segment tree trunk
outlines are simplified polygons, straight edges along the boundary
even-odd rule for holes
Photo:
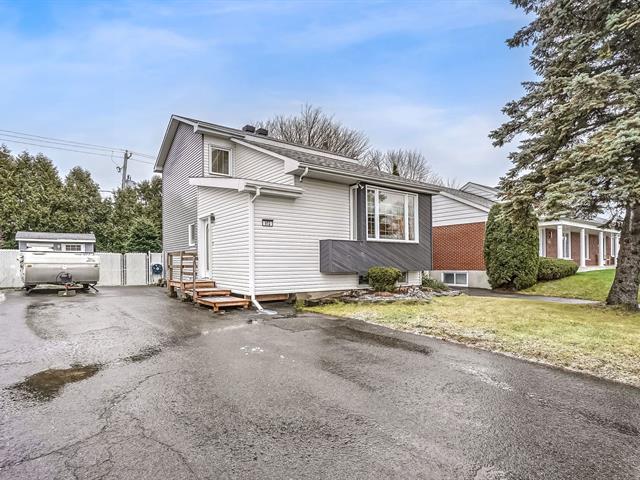
[[[612,305],[621,305],[634,310],[638,310],[638,296],[640,280],[640,204],[636,204],[627,208],[621,233],[620,242],[620,247],[618,255],[617,268],[614,281],[607,298],[607,304]]]

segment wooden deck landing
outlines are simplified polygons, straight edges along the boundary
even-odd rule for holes
[[[190,300],[197,304],[212,307],[212,312],[218,312],[221,307],[241,307],[248,310],[252,300],[233,296],[231,291],[227,289],[217,288],[215,280],[209,279],[202,279],[194,278],[197,271],[197,254],[193,252],[177,252],[167,254],[168,276],[167,286],[169,295],[173,297],[179,296],[175,290],[179,290],[182,300]]]

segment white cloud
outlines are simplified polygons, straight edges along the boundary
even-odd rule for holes
[[[348,125],[366,132],[374,147],[383,149],[394,148],[414,148],[422,151],[436,172],[447,178],[456,178],[460,181],[476,181],[494,185],[509,167],[508,148],[498,149],[493,146],[488,136],[489,132],[498,127],[503,120],[499,112],[494,115],[460,109],[448,109],[423,103],[418,103],[407,98],[371,96],[373,97],[351,97],[338,100],[329,100],[324,103],[327,112],[336,112],[336,118]]]

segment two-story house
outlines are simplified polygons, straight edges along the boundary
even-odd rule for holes
[[[217,286],[258,301],[262,295],[339,291],[366,287],[366,271],[372,266],[393,266],[404,272],[403,283],[420,284],[422,271],[431,270],[431,202],[439,187],[402,178],[361,166],[357,160],[314,148],[292,144],[269,137],[267,131],[249,126],[235,129],[174,115],[170,119],[154,169],[163,176],[163,251],[196,250],[198,255],[198,277],[215,279]]]

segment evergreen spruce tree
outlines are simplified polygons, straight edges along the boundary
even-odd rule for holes
[[[113,206],[107,223],[108,245],[110,251],[125,253],[127,248],[127,244],[129,239],[129,233],[136,218],[140,217],[142,212],[142,206],[138,201],[138,195],[137,190],[133,187],[128,186],[123,189],[119,189],[115,192],[113,200]]]
[[[98,185],[91,177],[90,172],[80,167],[73,167],[66,176],[58,210],[55,215],[58,231],[66,232],[85,233],[95,232],[97,225],[104,221],[103,214],[101,207],[102,201]]]
[[[493,206],[489,213],[486,225],[484,248],[484,258],[489,282],[492,288],[504,288],[518,290],[530,287],[536,283],[537,279],[539,261],[537,220],[530,209],[515,218],[506,214],[503,205],[498,203]]]
[[[515,5],[534,17],[531,23],[520,30],[507,42],[510,47],[532,46],[531,64],[537,75],[536,80],[524,83],[525,93],[521,99],[508,103],[503,111],[510,119],[491,134],[495,145],[502,146],[519,136],[519,147],[509,155],[513,165],[501,183],[509,213],[516,216],[533,204],[541,215],[548,218],[567,216],[590,218],[604,211],[620,211],[624,217],[616,275],[606,303],[637,309],[640,268],[640,94],[640,3],[636,0],[511,0]]]
[[[133,222],[129,231],[126,246],[126,252],[156,252],[161,251],[162,247],[161,242],[161,238],[153,221],[145,217],[138,217]]]

